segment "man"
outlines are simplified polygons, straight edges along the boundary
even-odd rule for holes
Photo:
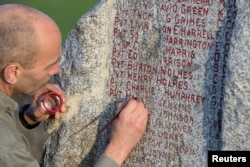
[[[1,72],[0,85],[0,160],[0,166],[10,167],[17,166],[34,167],[39,166],[38,162],[31,156],[29,145],[26,138],[16,129],[15,119],[12,112],[17,109],[17,104],[9,97],[20,92],[27,95],[33,95],[33,101],[31,105],[25,105],[19,109],[19,119],[25,127],[30,129],[35,127],[41,122],[51,117],[51,114],[36,104],[38,97],[45,92],[52,91],[62,96],[63,105],[60,112],[58,112],[53,115],[55,119],[59,119],[61,113],[66,112],[65,97],[62,90],[57,85],[47,84],[52,76],[59,72],[60,68],[58,62],[61,52],[61,35],[58,27],[52,19],[45,14],[35,9],[19,4],[6,4],[0,6],[0,68]],[[115,121],[111,137],[110,142],[102,155],[96,164],[96,167],[100,166],[105,167],[120,166],[136,144],[139,142],[146,128],[148,116],[148,112],[143,103],[137,100],[131,99]]]

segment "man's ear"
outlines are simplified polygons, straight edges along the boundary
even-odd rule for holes
[[[12,63],[8,65],[4,68],[3,78],[5,81],[6,82],[9,84],[11,84],[11,85],[16,83],[18,79],[19,73],[20,73],[22,68],[20,64],[18,63]]]

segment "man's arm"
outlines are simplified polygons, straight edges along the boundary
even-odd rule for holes
[[[108,157],[104,154],[98,159],[98,160],[94,167],[119,167],[118,163],[117,163],[113,160]]]
[[[143,135],[146,129],[148,118],[148,111],[145,107],[143,103],[139,100],[131,99],[128,103],[126,107],[123,109],[119,115],[119,117],[115,120],[114,125],[111,136],[110,142],[104,152],[104,155],[108,157],[114,161],[120,166],[124,161],[132,150],[139,142]]]

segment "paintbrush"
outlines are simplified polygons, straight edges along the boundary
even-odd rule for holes
[[[128,102],[124,102],[117,113],[116,114],[105,126],[100,129],[96,136],[97,137],[109,126],[111,125],[116,118],[118,118],[119,115],[122,110],[124,109]]]

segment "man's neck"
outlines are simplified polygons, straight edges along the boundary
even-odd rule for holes
[[[0,91],[8,96],[12,96],[13,92],[9,85],[7,85],[2,82],[0,82]]]

